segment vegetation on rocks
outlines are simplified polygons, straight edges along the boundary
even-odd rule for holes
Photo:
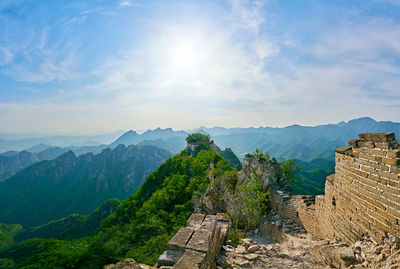
[[[227,207],[227,212],[230,218],[235,231],[239,228],[243,228],[245,234],[249,227],[256,226],[259,224],[261,214],[265,213],[268,208],[270,199],[269,192],[264,192],[259,182],[258,177],[254,175],[246,180],[235,188],[234,192],[227,192],[227,197],[230,202],[230,206]]]
[[[210,135],[206,134],[196,133],[193,134],[190,134],[186,139],[187,143],[207,142],[210,142]]]

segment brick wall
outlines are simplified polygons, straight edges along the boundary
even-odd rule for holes
[[[368,235],[378,242],[389,235],[394,234],[400,237],[400,147],[393,133],[365,133],[359,135],[359,139],[349,141],[349,146],[340,147],[336,151],[335,162],[335,174],[327,177],[325,188],[325,195],[316,196],[315,201],[304,196],[288,196],[276,190],[271,191],[272,205],[283,216],[301,223],[307,231],[316,237],[323,239],[340,239],[347,243],[353,243],[364,235]]]
[[[310,195],[296,195],[292,196],[280,190],[276,187],[272,187],[270,192],[271,196],[271,207],[280,214],[283,218],[289,219],[293,221],[297,224],[305,228],[309,233],[313,234],[317,234],[318,224],[315,220],[315,199]]]

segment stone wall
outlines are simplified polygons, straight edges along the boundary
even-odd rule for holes
[[[400,147],[393,133],[365,133],[359,135],[359,139],[349,141],[349,146],[340,147],[336,151],[336,157],[335,174],[328,176],[325,185],[325,195],[316,196],[315,201],[311,197],[300,195],[290,196],[276,189],[271,189],[272,207],[285,217],[303,225],[306,230],[315,237],[323,239],[339,240],[349,244],[353,243],[364,236],[369,236],[377,242],[381,242],[384,238],[390,235],[400,236]]]
[[[284,192],[277,187],[272,186],[270,191],[271,197],[271,205],[272,209],[279,213],[279,215],[286,219],[290,220],[301,226],[307,230],[310,234],[314,235],[318,234],[319,224],[316,220],[315,213],[315,199],[310,195],[290,195]]]
[[[347,243],[353,243],[364,235],[368,235],[377,242],[390,235],[400,236],[400,168],[400,148],[393,133],[365,133],[359,135],[359,139],[349,141],[350,147],[345,146],[336,150],[336,157],[335,175],[330,177],[326,182],[325,195],[317,197],[317,217],[320,221],[321,227],[321,236],[331,239],[339,238]]]

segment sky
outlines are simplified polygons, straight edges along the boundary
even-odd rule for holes
[[[337,122],[365,116],[380,120],[400,121],[400,0],[327,0],[255,1],[229,0],[170,1],[100,0],[94,1],[1,0],[0,5],[0,132],[90,132],[157,128],[191,129],[202,125],[232,127],[284,126],[293,124],[312,125]]]

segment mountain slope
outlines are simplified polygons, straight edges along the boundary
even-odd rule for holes
[[[20,231],[22,230],[22,226],[18,224],[6,224],[0,223],[0,250],[10,245],[14,242],[13,237],[14,236]]]
[[[12,259],[19,268],[101,268],[105,265],[119,260],[125,257],[132,257],[139,262],[154,263],[159,256],[166,248],[167,243],[181,226],[185,226],[187,218],[192,214],[193,210],[191,201],[193,196],[200,196],[210,183],[209,174],[210,162],[214,163],[216,174],[222,175],[226,172],[234,170],[225,159],[207,146],[207,147],[191,155],[188,150],[184,150],[180,153],[169,159],[159,166],[157,170],[151,173],[136,192],[121,203],[117,210],[104,221],[100,231],[94,236],[70,241],[50,239],[31,239],[19,242],[7,250],[0,253],[0,258]]]
[[[0,182],[0,222],[9,223],[21,223],[25,228],[34,226],[75,213],[87,214],[94,209],[105,200],[112,198],[124,199],[134,192],[141,184],[145,178],[149,174],[171,155],[168,151],[154,146],[132,146],[126,147],[121,145],[113,150],[107,149],[96,155],[90,153],[76,157],[74,153],[70,151],[51,161],[45,161],[39,162],[23,170],[5,182]]]
[[[334,170],[335,162],[324,159],[315,159],[310,162],[306,162],[299,160],[294,160],[294,163],[304,168],[296,175],[301,184],[292,184],[293,192],[294,194],[298,194],[317,195],[324,194],[325,182],[327,176],[333,174]]]
[[[4,181],[23,169],[37,162],[45,160],[51,160],[68,151],[69,150],[61,148],[55,147],[45,148],[42,152],[34,153],[27,151],[15,152],[15,154],[7,153],[9,154],[4,154],[0,155],[0,181]]]
[[[33,238],[48,238],[67,239],[69,240],[91,235],[99,228],[103,220],[115,211],[117,207],[120,203],[118,199],[111,199],[103,202],[101,205],[88,215],[75,214],[29,229],[18,233],[14,238],[15,241],[21,241]]]
[[[365,117],[335,124],[320,125],[312,127],[306,126],[294,125],[282,128],[272,128],[268,127],[252,128],[234,128],[228,129],[216,127],[204,130],[210,134],[216,143],[222,147],[230,147],[239,157],[243,157],[246,152],[252,152],[257,148],[262,149],[279,159],[300,159],[304,161],[310,161],[317,158],[321,158],[333,160],[334,154],[334,150],[339,146],[347,144],[348,140],[357,138],[358,133],[367,132],[394,132],[396,137],[400,137],[400,123],[384,121],[378,122],[370,118]]]

